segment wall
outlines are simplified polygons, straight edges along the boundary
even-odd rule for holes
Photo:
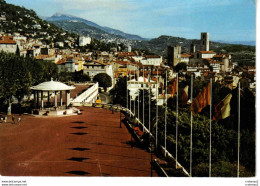
[[[83,104],[81,103],[85,103],[90,104],[95,103],[96,99],[97,101],[98,93],[98,89],[99,85],[98,82],[96,83],[81,94],[78,96],[71,102],[73,106],[79,106]]]
[[[3,49],[4,52],[15,53],[17,48],[16,45],[17,44],[0,44],[0,51],[2,51]]]

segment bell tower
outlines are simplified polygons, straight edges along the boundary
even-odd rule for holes
[[[203,51],[209,51],[209,33],[207,32],[202,32],[201,35],[200,50]]]

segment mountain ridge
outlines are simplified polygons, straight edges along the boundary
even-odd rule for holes
[[[129,34],[119,30],[104,26],[101,26],[93,22],[83,18],[78,17],[73,15],[60,13],[56,13],[50,17],[47,17],[45,20],[49,22],[60,21],[77,20],[82,22],[90,26],[95,27],[106,32],[110,34],[117,35],[121,36],[127,39],[136,40],[145,40],[147,39],[143,38],[140,36],[132,34]]]

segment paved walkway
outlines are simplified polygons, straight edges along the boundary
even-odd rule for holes
[[[0,123],[0,174],[4,176],[114,176],[118,177],[125,176],[139,176],[146,177],[150,176],[150,154],[144,150],[134,147],[129,144],[131,137],[124,125],[120,128],[119,117],[119,113],[112,114],[111,111],[99,108],[82,108],[82,115],[49,118],[43,117],[22,116],[21,124],[11,124],[11,118],[7,118],[9,123]],[[154,170],[152,175],[156,176]]]

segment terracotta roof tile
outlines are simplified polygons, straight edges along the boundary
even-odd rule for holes
[[[189,54],[184,53],[180,55],[182,56],[180,57],[184,57],[182,58],[187,57],[191,57],[191,55]]]
[[[0,44],[16,44],[16,42],[14,41],[12,36],[3,36],[1,37],[0,38]]]
[[[146,58],[160,58],[160,56],[156,55],[145,55]]]
[[[66,58],[64,58],[60,60],[56,63],[58,65],[65,64],[66,60]]]
[[[216,52],[212,51],[199,51],[199,53],[206,54],[216,54]]]

